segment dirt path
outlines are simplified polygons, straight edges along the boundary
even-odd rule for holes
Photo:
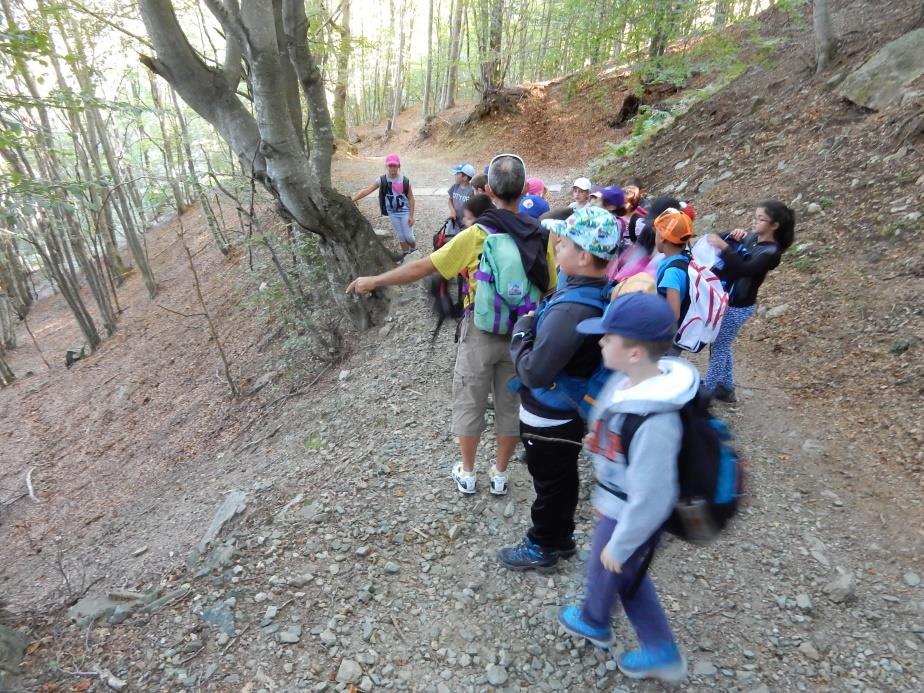
[[[176,600],[149,614],[134,613],[121,623],[96,622],[88,628],[64,627],[59,619],[44,632],[51,638],[28,659],[32,682],[68,679],[50,670],[51,661],[68,670],[106,669],[138,689],[267,690],[440,690],[658,690],[657,686],[631,684],[616,671],[612,657],[562,636],[553,618],[558,606],[581,597],[582,565],[575,559],[553,575],[511,574],[493,559],[497,547],[519,540],[527,525],[532,489],[524,466],[513,464],[511,495],[499,500],[481,489],[475,498],[460,498],[448,476],[456,449],[447,428],[454,347],[449,328],[429,347],[432,324],[418,286],[398,291],[392,317],[381,329],[364,335],[349,362],[321,377],[309,395],[235,416],[234,421],[256,420],[241,436],[239,422],[207,449],[132,488],[101,537],[86,537],[83,547],[99,560],[97,593],[116,587],[160,590]],[[741,349],[741,403],[725,412],[749,461],[751,498],[740,522],[717,545],[699,550],[674,541],[659,556],[653,572],[692,667],[689,687],[747,691],[856,690],[916,691],[924,687],[924,600],[920,507],[907,489],[892,488],[892,504],[884,503],[862,465],[845,464],[842,447],[828,439],[821,412],[806,412],[748,357],[747,331]],[[187,573],[182,566],[227,491],[246,491],[246,509],[224,527],[212,571],[193,560]],[[448,183],[450,162],[407,158],[405,169],[418,185]],[[336,177],[352,190],[378,175],[377,159],[340,162]],[[436,229],[445,211],[443,198],[421,197],[417,228],[422,237]],[[587,502],[581,502],[577,541],[586,549],[591,523]],[[24,587],[22,574],[4,569],[4,589]],[[482,474],[493,453],[490,439],[478,453]],[[280,396],[271,385],[257,398],[263,406]],[[633,643],[624,621],[619,620],[620,647]],[[592,471],[582,466],[585,498]],[[80,503],[84,490],[76,487],[71,503]],[[130,555],[143,545],[149,549],[141,558]]]

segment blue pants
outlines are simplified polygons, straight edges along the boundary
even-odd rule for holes
[[[705,386],[713,392],[717,386],[722,385],[730,390],[734,389],[733,363],[732,344],[739,331],[755,311],[756,305],[745,307],[730,307],[724,317],[719,332],[715,341],[710,347],[710,356],[708,369],[704,381]]]
[[[628,619],[634,629],[642,648],[667,646],[674,643],[673,635],[651,579],[647,574],[641,580],[635,593],[629,597],[628,593],[636,583],[641,565],[648,551],[657,541],[656,536],[641,546],[622,567],[622,572],[618,574],[608,571],[600,561],[601,552],[610,539],[617,521],[602,516],[597,522],[594,531],[591,553],[588,562],[586,592],[583,608],[583,618],[589,624],[595,627],[609,628],[613,608],[618,595]]]
[[[392,225],[396,237],[399,242],[404,242],[415,246],[416,242],[412,228],[409,224],[409,214],[405,213],[401,214],[389,213],[388,217]]]

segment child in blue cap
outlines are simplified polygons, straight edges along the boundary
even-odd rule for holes
[[[614,300],[601,318],[582,321],[576,328],[583,334],[599,334],[604,364],[615,372],[600,394],[584,443],[592,455],[597,481],[591,500],[598,513],[587,570],[586,592],[583,606],[564,606],[559,613],[559,622],[570,635],[586,638],[599,647],[608,647],[614,640],[610,623],[612,609],[618,596],[640,643],[639,649],[622,654],[617,661],[619,669],[632,679],[652,678],[674,683],[685,679],[688,665],[678,648],[653,583],[645,571],[662,526],[675,506],[679,492],[677,461],[683,430],[678,410],[696,395],[700,381],[696,369],[684,360],[663,357],[670,348],[676,328],[674,312],[662,296],[634,292]],[[630,440],[623,441],[622,428],[629,413],[643,417]]]

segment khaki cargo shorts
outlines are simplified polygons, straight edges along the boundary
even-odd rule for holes
[[[489,393],[493,392],[495,416],[495,433],[499,436],[519,436],[519,396],[509,391],[507,385],[515,373],[509,350],[510,337],[486,333],[474,326],[471,315],[464,317],[461,327],[453,380],[452,434],[463,436],[480,436],[486,427],[485,416]]]

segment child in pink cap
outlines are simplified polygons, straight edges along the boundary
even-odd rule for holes
[[[526,181],[523,195],[534,195],[544,197],[547,191],[545,184],[539,177],[529,177]]]
[[[406,176],[400,175],[400,157],[395,153],[390,153],[385,158],[386,174],[379,176],[375,182],[352,196],[352,200],[356,202],[375,191],[379,191],[379,204],[381,214],[388,217],[392,225],[396,237],[402,250],[402,259],[416,249],[416,240],[412,228],[415,222],[415,200],[409,180]]]

